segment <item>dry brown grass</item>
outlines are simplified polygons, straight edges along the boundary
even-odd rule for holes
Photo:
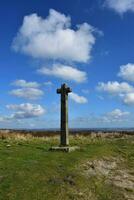
[[[38,137],[38,140],[46,141],[50,141],[51,140],[55,141],[59,140],[60,134],[61,133],[56,134],[58,133],[55,134],[55,132],[44,132],[40,134],[33,134],[35,133],[31,131],[29,132],[17,131],[13,132],[13,131],[11,132],[7,130],[8,131],[0,131],[0,139],[4,140],[7,139],[13,139],[17,141],[22,140],[20,141],[25,141],[36,140]],[[106,133],[102,132],[92,132],[88,134],[88,133],[79,132],[74,134],[71,132],[70,136],[69,136],[71,140],[76,141],[81,141],[83,143],[89,142],[89,141],[93,142],[96,138],[105,139],[110,139],[115,138],[113,139],[124,138],[122,139],[126,138],[133,137],[134,135],[133,133],[129,134],[124,132],[123,133],[119,132],[110,132]]]

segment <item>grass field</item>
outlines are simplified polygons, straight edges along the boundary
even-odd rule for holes
[[[59,142],[57,137],[47,138],[40,138],[17,136],[12,137],[1,137],[0,142],[0,200],[78,200],[76,199],[85,200],[126,200],[124,199],[133,200],[134,198],[134,192],[133,188],[134,180],[134,136],[123,138],[102,138],[78,137],[71,137],[70,139],[71,145],[76,145],[81,147],[81,149],[71,153],[59,152],[50,152],[49,148],[58,144]]]

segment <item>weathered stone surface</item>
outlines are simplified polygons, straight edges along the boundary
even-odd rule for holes
[[[60,146],[56,147],[52,147],[51,146],[50,151],[58,151],[67,152],[76,151],[74,150],[79,149],[79,147],[73,146],[69,146],[69,138],[68,121],[68,92],[69,94],[72,90],[65,84],[62,84],[60,89],[57,89],[57,93],[60,94],[61,94],[61,127],[60,142]]]
[[[69,94],[72,90],[64,83],[65,84],[62,84],[60,89],[57,89],[57,93],[60,94],[61,94],[61,134],[60,145],[63,146],[68,146],[69,144],[69,139],[68,134],[69,136],[68,123],[68,92]]]
[[[53,151],[58,151],[67,152],[71,152],[79,149],[79,147],[75,146],[70,147],[72,146],[60,146],[62,147],[58,146],[60,147],[51,147],[50,150]]]

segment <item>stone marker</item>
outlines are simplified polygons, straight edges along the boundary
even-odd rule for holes
[[[61,94],[61,135],[60,146],[68,146],[69,144],[69,140],[68,136],[69,132],[68,127],[68,93],[72,92],[72,91],[69,87],[68,88],[66,84],[62,84],[60,89],[57,89],[57,93],[60,94]]]
[[[62,84],[60,89],[57,89],[57,94],[61,94],[61,122],[60,139],[60,146],[58,147],[51,147],[51,149],[49,150],[56,151],[64,151],[68,152],[73,151],[76,149],[78,149],[78,147],[70,147],[69,144],[69,138],[68,121],[68,93],[72,92],[72,91],[65,83],[63,84]]]

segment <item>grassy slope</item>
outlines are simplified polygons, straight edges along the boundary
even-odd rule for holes
[[[70,139],[73,145],[78,145],[82,147],[81,150],[70,153],[56,152],[49,152],[48,150],[50,146],[58,143],[58,141],[54,139],[50,139],[46,140],[45,139],[33,138],[25,140],[17,139],[8,139],[0,140],[0,200],[63,200],[61,199],[67,200],[71,199],[78,200],[76,199],[95,200],[112,200],[110,199],[119,200],[123,200],[122,191],[115,187],[104,184],[103,180],[91,179],[82,175],[80,166],[87,160],[100,158],[105,156],[108,157],[116,157],[121,156],[124,160],[122,164],[122,167],[132,170],[134,169],[134,138],[128,139],[97,139],[91,140],[90,138],[81,138]]]

